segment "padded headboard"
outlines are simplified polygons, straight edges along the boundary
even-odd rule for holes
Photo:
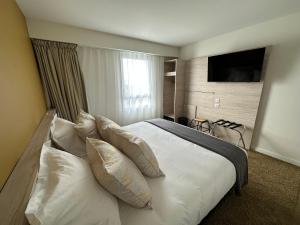
[[[28,225],[28,222],[26,218],[24,213],[31,194],[33,184],[34,184],[39,166],[39,161],[41,149],[44,142],[49,139],[50,128],[53,119],[55,115],[55,110],[48,110],[41,121],[32,138],[16,165],[10,176],[4,186],[0,194],[0,220],[1,225]]]

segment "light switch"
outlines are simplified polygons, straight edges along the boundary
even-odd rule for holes
[[[215,103],[220,103],[220,98],[218,97],[216,98],[215,99]]]
[[[215,103],[214,106],[215,108],[219,108],[220,106],[220,104],[219,103]]]

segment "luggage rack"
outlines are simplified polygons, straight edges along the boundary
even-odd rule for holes
[[[229,121],[222,119],[220,119],[216,121],[211,123],[211,134],[214,135],[214,129],[216,125],[221,126],[225,128],[230,129],[238,133],[240,137],[237,143],[238,146],[239,144],[239,142],[242,141],[243,147],[245,150],[245,143],[243,137],[244,131],[245,133],[246,127],[244,125],[237,123]],[[243,132],[242,132],[236,128],[240,128],[241,127],[243,128]]]

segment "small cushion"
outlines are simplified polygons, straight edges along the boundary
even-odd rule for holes
[[[145,208],[143,207],[151,208],[151,194],[150,189],[145,179],[134,163],[113,146],[103,141],[95,139],[91,139],[87,138],[86,144],[88,157],[91,166],[95,176],[100,184],[110,192],[125,202],[135,207],[140,208]]]
[[[79,115],[76,123],[74,127],[79,137],[85,142],[87,137],[90,138],[92,138],[99,139],[100,137],[97,130],[95,118],[91,115],[83,111],[81,111]]]
[[[106,129],[108,126],[117,127],[121,127],[118,124],[111,120],[103,116],[95,116],[97,128],[100,135],[103,140],[107,139],[107,134]]]
[[[108,126],[105,131],[106,135],[104,140],[108,142],[117,148],[130,158],[137,166],[144,175],[151,177],[156,177],[164,175],[160,169],[157,159],[153,152],[151,148],[143,139],[138,137],[123,129],[113,126]]]
[[[61,118],[55,117],[52,123],[52,125],[50,129],[51,131],[51,140],[53,141],[53,145],[57,148],[61,150],[63,150],[79,157],[83,157],[84,158],[86,156],[85,143],[77,134],[74,127],[75,124],[67,120]]]
[[[98,184],[87,161],[62,151],[44,145],[42,149],[40,160],[40,166],[38,174],[37,181],[26,209],[25,213],[28,220],[31,225],[70,225],[87,225],[91,224],[98,225],[121,225],[117,199]]]

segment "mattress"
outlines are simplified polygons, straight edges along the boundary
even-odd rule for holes
[[[165,175],[164,177],[156,178],[146,178],[152,192],[152,203],[153,209],[136,209],[119,200],[119,208],[122,225],[197,225],[217,204],[231,188],[234,184],[236,179],[236,172],[232,163],[224,157],[176,136],[153,125],[146,122],[140,122],[134,124],[123,127],[123,128],[144,139],[150,145],[158,159],[161,168]]]

